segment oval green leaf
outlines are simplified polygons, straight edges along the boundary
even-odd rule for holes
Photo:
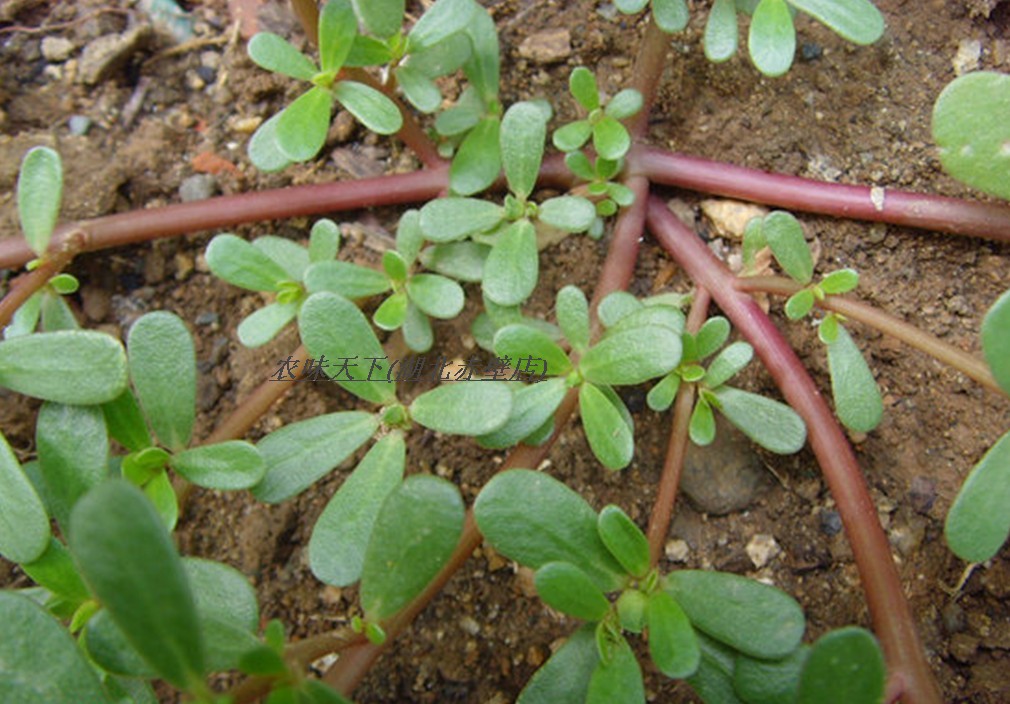
[[[358,23],[350,0],[328,0],[319,12],[317,34],[320,58],[320,67],[323,72],[337,73],[343,65],[353,45],[358,29]],[[396,15],[387,22],[393,22],[397,19]],[[388,2],[373,3],[370,4],[388,4]]]
[[[754,659],[743,655],[736,655],[733,672],[733,685],[736,692],[749,704],[795,704],[801,671],[809,655],[810,646],[802,645],[785,658],[771,661]]]
[[[405,7],[405,0],[352,0],[355,12],[369,33],[383,39],[393,36],[401,28]]]
[[[624,511],[615,505],[608,505],[600,512],[597,527],[601,539],[608,549],[630,575],[641,578],[645,576],[650,567],[650,555],[648,541],[640,529]]]
[[[705,384],[711,388],[719,387],[745,367],[751,360],[753,356],[753,347],[746,342],[738,341],[724,348],[713,360],[708,367],[704,379]]]
[[[702,657],[697,637],[687,615],[679,604],[668,594],[662,591],[658,591],[650,595],[646,611],[649,651],[654,664],[667,677],[681,679],[691,676],[697,671]]]
[[[985,315],[981,329],[982,346],[984,355],[997,382],[1006,393],[1010,395],[1010,290],[1003,293]]]
[[[877,704],[883,701],[886,681],[886,669],[882,652],[874,636],[867,630],[857,627],[847,627],[827,633],[816,641],[802,669],[797,704]]]
[[[47,147],[40,147],[30,149],[22,160],[17,183],[17,205],[22,231],[29,246],[38,256],[42,257],[47,248],[57,220],[62,196],[63,181],[61,160],[57,152]]]
[[[883,34],[885,27],[884,19],[878,9],[868,0],[789,0],[791,5],[815,18],[847,40],[860,45],[867,45],[876,42]]]
[[[324,144],[329,127],[333,96],[330,90],[317,87],[313,87],[299,97],[280,113],[275,129],[275,139],[280,152],[293,162],[306,161],[316,156]]]
[[[277,291],[280,287],[281,283],[291,278],[284,268],[268,256],[265,252],[233,234],[226,233],[215,236],[211,241],[206,251],[206,258],[208,266],[215,275],[233,285],[250,290],[261,291]]]
[[[582,352],[589,345],[590,331],[589,311],[587,298],[580,288],[568,284],[557,293],[555,311],[559,325],[563,332],[565,337],[575,350]]]
[[[765,218],[762,229],[768,244],[781,267],[790,277],[804,285],[810,283],[813,273],[813,262],[809,247],[806,242],[799,221],[789,213],[784,211],[774,211]]]
[[[715,0],[707,20],[704,35],[704,49],[706,58],[712,62],[722,62],[728,60],[736,53],[738,46],[738,26],[736,12],[735,0]]]
[[[971,471],[961,488],[946,518],[944,531],[947,542],[953,552],[963,559],[973,562],[982,562],[994,556],[1010,535],[1010,443],[1010,432],[1002,436]]]
[[[462,288],[458,283],[438,274],[417,274],[408,280],[406,286],[407,293],[413,303],[424,313],[437,319],[451,319],[457,316],[463,309],[465,302],[465,296]]]
[[[500,223],[504,216],[503,207],[491,202],[472,198],[448,197],[434,200],[427,203],[420,209],[420,226],[426,238],[433,242],[447,242],[460,239],[468,235],[487,231]]]
[[[465,282],[480,282],[482,278],[486,260],[492,248],[488,245],[466,240],[435,245],[428,247],[421,251],[419,258],[425,268],[454,279]]]
[[[653,0],[651,5],[654,19],[658,27],[667,33],[681,32],[687,26],[690,16],[685,0]]]
[[[500,121],[495,115],[480,120],[467,134],[456,153],[450,167],[450,184],[452,191],[461,195],[472,195],[489,187],[499,177],[501,169],[501,155],[499,143],[500,135]],[[492,225],[501,220],[500,213]]]
[[[260,482],[267,470],[263,459],[255,446],[245,441],[234,440],[208,445],[203,445],[177,453],[172,458],[170,464],[180,474],[193,483],[208,488],[226,490],[233,490],[250,488]]]
[[[333,260],[314,263],[306,270],[305,281],[309,293],[329,292],[353,299],[362,298],[380,294],[391,289],[390,281],[383,272],[346,262]]]
[[[253,36],[248,43],[247,52],[252,61],[261,67],[269,71],[310,82],[317,72],[317,68],[313,62],[292,45],[278,35],[267,32],[260,32]]]
[[[39,466],[45,485],[50,509],[53,515],[64,528],[67,524],[72,508],[80,497],[103,480],[108,475],[108,439],[104,415],[98,406],[71,406],[60,404],[46,403],[40,408],[36,424],[36,438]]]
[[[511,191],[519,198],[524,200],[531,194],[536,183],[543,154],[546,131],[546,121],[540,108],[528,102],[519,102],[509,107],[502,119],[500,134],[500,142],[501,156],[507,182]]]
[[[539,205],[538,219],[547,224],[567,232],[583,232],[591,226],[596,216],[596,209],[592,202],[584,198],[576,196],[562,196],[548,199]]]
[[[614,470],[622,469],[630,463],[634,453],[634,439],[633,430],[625,423],[623,414],[603,391],[592,383],[583,383],[580,388],[579,396],[580,412],[585,433],[591,449],[595,455],[606,468]]]
[[[102,405],[103,412],[108,434],[130,451],[135,452],[151,446],[153,442],[148,431],[146,423],[133,392],[128,388],[115,399]]]
[[[573,152],[581,148],[588,140],[592,134],[592,124],[587,120],[579,120],[562,126],[552,133],[552,142],[557,149],[566,152]],[[577,176],[585,177],[585,173],[579,173],[575,169],[571,169]],[[592,179],[594,175],[590,173],[588,179]]]
[[[236,331],[240,342],[246,347],[251,348],[260,347],[271,340],[289,323],[296,317],[299,307],[299,303],[272,303],[254,312],[242,320]]]
[[[579,66],[572,71],[569,78],[569,88],[571,93],[583,108],[590,112],[600,106],[598,87],[594,74],[587,67]]]
[[[832,272],[825,276],[820,283],[821,290],[826,294],[839,294],[846,293],[856,288],[859,282],[859,275],[854,269],[841,269]]]
[[[544,331],[522,324],[513,324],[502,327],[494,336],[494,351],[500,357],[509,359],[512,363],[517,364],[524,359],[545,360],[545,373],[555,376],[565,375],[572,369],[572,365],[566,353]]]
[[[610,602],[592,579],[576,566],[567,562],[554,561],[544,564],[535,571],[534,581],[537,592],[541,599],[552,608],[576,618],[588,621],[600,621],[610,609]]]
[[[612,656],[608,662],[599,661],[590,679],[586,700],[586,704],[645,704],[645,693],[640,666],[634,653],[625,639],[619,636],[614,646]]]
[[[516,704],[584,704],[591,676],[599,661],[592,624],[587,624],[575,632],[548,660],[542,667],[537,670],[519,695]]]
[[[51,533],[47,512],[32,484],[26,476],[4,436],[0,432],[0,555],[9,560],[19,563],[30,563],[42,556],[49,544]]]
[[[162,445],[173,450],[185,448],[189,444],[195,419],[196,387],[196,365],[193,341],[183,321],[174,314],[163,310],[146,314],[137,320],[131,328],[128,337],[130,375],[140,403],[151,426]]]
[[[755,9],[751,21],[748,40],[749,53],[756,67],[764,74],[771,77],[781,76],[788,71],[792,64],[795,52],[795,33],[791,13],[785,0],[761,0]]]
[[[394,72],[398,83],[410,103],[423,113],[431,113],[438,109],[442,101],[442,94],[435,82],[420,71],[409,66],[400,66]]]
[[[502,234],[492,249],[485,264],[485,271],[482,286],[485,295],[497,304],[504,306],[518,305],[531,295],[536,285],[539,274],[539,261],[535,230],[532,224],[524,219],[511,224]]]
[[[522,387],[513,393],[512,411],[506,424],[493,432],[479,436],[477,441],[486,448],[504,449],[528,438],[552,419],[554,413],[568,391],[564,378],[555,378]]]
[[[689,355],[685,352],[684,361],[701,361],[717,351],[727,341],[731,328],[729,321],[721,316],[715,316],[706,320],[694,337],[694,345],[693,354]]]
[[[604,112],[609,116],[619,120],[622,120],[632,116],[641,110],[643,103],[643,99],[641,93],[634,89],[623,89],[609,101]]]
[[[879,389],[871,371],[859,348],[843,326],[838,326],[836,339],[827,346],[828,361],[836,413],[844,425],[854,431],[866,433],[877,427],[883,416],[883,405]]]
[[[599,157],[609,160],[616,160],[621,158],[629,151],[631,144],[631,138],[625,127],[615,118],[606,115],[592,127],[593,145]]]
[[[333,95],[356,119],[373,132],[384,135],[393,134],[400,130],[403,124],[403,117],[397,105],[381,92],[367,85],[351,81],[341,81],[334,86]],[[327,105],[327,128],[329,120],[329,109]],[[325,141],[325,130],[323,136]]]
[[[754,442],[777,454],[789,454],[799,451],[806,442],[806,427],[801,417],[789,406],[769,398],[724,385],[713,392],[718,402],[718,408],[723,415]]]
[[[283,112],[274,115],[260,125],[248,143],[247,152],[250,160],[257,169],[266,173],[270,173],[282,170],[294,163],[280,149],[277,143],[277,124]]]
[[[443,433],[462,435],[483,435],[501,428],[508,421],[512,407],[512,393],[505,382],[480,381],[466,382],[444,382],[438,387],[422,394],[413,401],[409,408],[411,418],[420,425]]]
[[[373,321],[377,327],[389,331],[395,330],[401,327],[405,321],[408,303],[408,299],[407,294],[403,291],[399,291],[386,298],[373,315]]]
[[[579,363],[579,368],[584,378],[596,384],[619,385],[632,385],[663,376],[674,369],[681,361],[681,337],[666,327],[643,328],[637,327],[607,334],[603,339],[587,351]]]

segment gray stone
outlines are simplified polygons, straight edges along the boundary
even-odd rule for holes
[[[42,39],[41,44],[41,53],[46,60],[52,63],[57,63],[65,61],[70,57],[75,49],[75,46],[73,42],[63,37],[50,36]]]
[[[68,121],[68,127],[71,133],[76,136],[82,136],[86,134],[92,125],[92,120],[86,116],[80,115],[72,115]]]
[[[135,27],[122,34],[109,34],[99,37],[91,42],[85,47],[81,57],[78,76],[80,81],[88,85],[96,84],[109,77],[123,66],[133,54],[147,45],[153,35],[152,26],[144,24]]]
[[[217,184],[215,178],[209,174],[195,174],[184,179],[180,185],[179,191],[180,197],[183,202],[188,202],[207,199],[213,196],[216,190]]]
[[[748,506],[768,479],[760,460],[749,441],[732,426],[718,418],[716,439],[709,447],[700,447],[690,444],[686,454],[685,465],[680,487],[699,510],[714,515],[721,515],[742,510]]]

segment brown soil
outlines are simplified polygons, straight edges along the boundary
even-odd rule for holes
[[[69,38],[78,49],[99,35],[122,30],[138,10],[92,15],[100,3],[22,0],[0,9],[8,27],[0,37],[0,190],[10,193],[22,152],[38,143],[57,145],[68,171],[64,215],[74,219],[174,202],[199,153],[211,152],[235,164],[215,177],[224,194],[414,168],[417,162],[398,143],[373,137],[339,117],[332,141],[333,156],[268,177],[255,172],[244,153],[249,118],[269,116],[294,94],[293,83],[265,76],[231,40],[229,7],[223,0],[192,4],[198,37],[218,42],[166,57],[164,39],[143,49],[94,87],[80,85],[71,62],[49,63],[39,52],[45,36]],[[972,195],[941,172],[928,132],[932,101],[954,75],[952,61],[962,40],[981,41],[980,67],[1010,71],[1010,3],[880,0],[889,30],[876,46],[856,49],[810,21],[799,22],[805,56],[783,80],[763,79],[740,56],[722,66],[706,63],[699,44],[704,12],[695,12],[689,31],[672,39],[661,96],[650,123],[650,143],[728,162],[798,175],[953,195]],[[949,593],[965,566],[942,542],[942,520],[964,475],[1010,422],[1007,404],[941,365],[870,330],[854,327],[885,395],[886,420],[856,446],[938,680],[948,701],[984,704],[1010,701],[1010,552],[977,569],[956,599]],[[574,624],[537,601],[527,574],[489,552],[478,552],[355,692],[359,702],[509,702]],[[762,456],[773,479],[745,511],[719,517],[703,514],[681,499],[670,537],[688,541],[686,566],[736,571],[773,582],[798,598],[808,614],[808,638],[846,623],[869,624],[858,577],[844,538],[821,530],[823,515],[833,504],[808,450],[791,457]],[[72,268],[85,285],[75,300],[85,324],[119,334],[145,310],[170,309],[191,323],[200,362],[200,427],[206,434],[297,345],[292,333],[259,351],[243,350],[234,328],[262,299],[213,279],[201,258],[209,233],[81,257]],[[864,298],[966,350],[979,352],[977,333],[984,311],[1007,285],[1008,248],[968,238],[805,216],[807,230],[821,242],[821,268],[856,267]],[[308,571],[306,546],[315,519],[345,474],[340,469],[295,500],[274,507],[257,504],[247,493],[196,492],[182,519],[178,540],[183,553],[220,559],[245,572],[258,591],[264,619],[281,617],[295,638],[344,624],[356,612],[356,589],[324,588]],[[606,19],[606,3],[493,0],[487,4],[502,32],[504,101],[547,95],[563,119],[575,114],[562,92],[572,66],[593,66],[610,93],[627,84],[643,23],[621,17]],[[634,392],[637,451],[633,464],[620,474],[605,471],[593,460],[577,421],[565,429],[549,458],[549,471],[581,492],[596,507],[616,502],[644,527],[657,483],[669,420],[648,410]],[[434,472],[457,483],[470,503],[502,457],[427,431],[412,435],[408,472]],[[541,289],[529,308],[547,315],[556,290],[569,282],[591,289],[606,247],[572,237],[544,252]],[[252,439],[297,419],[353,405],[348,394],[334,395],[318,384],[300,384],[255,426]],[[351,238],[342,256],[376,263],[398,213],[380,210],[339,216]],[[646,241],[632,286],[635,293],[688,287],[658,247]],[[0,426],[23,460],[33,456],[33,403],[7,394],[0,409]],[[531,34],[560,27],[571,31],[571,54],[546,66],[521,58],[517,47]],[[826,363],[812,332],[778,319],[825,389]],[[743,547],[759,533],[774,535],[783,552],[756,572]],[[460,355],[473,346],[466,321],[436,328],[443,354]],[[648,672],[649,701],[694,702],[689,689]],[[261,27],[300,37],[281,3],[270,0],[260,7]],[[236,229],[245,236],[273,233],[303,241],[308,221],[286,221]],[[27,580],[15,567],[0,561],[0,583],[23,587]],[[9,194],[0,199],[5,236],[17,232]],[[87,116],[94,122],[85,137],[69,134],[70,115]],[[756,369],[746,378],[751,389],[773,392],[768,376]],[[68,22],[47,33],[9,28]],[[669,193],[694,209],[700,199],[691,193]]]

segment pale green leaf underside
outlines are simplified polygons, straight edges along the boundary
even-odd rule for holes
[[[0,555],[13,562],[26,563],[34,561],[44,553],[50,541],[50,526],[46,511],[31,482],[26,476],[4,436],[0,433]]]
[[[17,203],[22,231],[30,247],[37,255],[42,256],[47,248],[56,223],[61,202],[63,182],[62,164],[58,153],[47,147],[35,147],[26,154],[22,162],[17,184]]]
[[[945,537],[952,551],[963,559],[973,562],[982,562],[994,556],[999,550],[1010,534],[1010,432],[1002,436],[971,471],[961,488],[947,516],[945,524]]]
[[[880,423],[883,413],[883,405],[879,389],[868,365],[860,350],[844,327],[838,326],[836,339],[827,346],[828,360],[833,394],[837,414],[844,425],[857,432],[870,432]]]
[[[134,323],[128,337],[130,375],[141,406],[161,444],[170,449],[177,450],[187,447],[190,441],[195,417],[196,389],[196,366],[194,345],[187,328],[179,317],[169,312],[157,311],[143,316]]]

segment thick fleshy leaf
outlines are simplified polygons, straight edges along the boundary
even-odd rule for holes
[[[366,550],[378,512],[387,495],[403,480],[406,454],[405,443],[401,432],[393,432],[377,442],[370,450],[333,496],[315,524],[308,547],[310,564],[313,574],[323,582],[337,586],[348,586],[360,580]]]
[[[448,197],[427,202],[420,210],[420,226],[426,238],[433,242],[447,242],[460,239],[468,235],[489,230],[499,224],[505,215],[502,207],[492,202],[472,198]]]
[[[416,71],[429,78],[433,79],[455,73],[471,57],[471,42],[464,32],[457,32],[438,44],[421,51],[411,52],[405,63],[412,71]]]
[[[383,39],[393,36],[402,26],[405,7],[405,0],[352,0],[355,12],[370,34]]]
[[[111,700],[103,688],[94,669],[64,627],[41,607],[26,597],[11,591],[2,591],[0,595],[0,619],[3,623],[5,636],[0,641],[0,662],[5,663],[0,673],[0,699],[7,704],[75,704],[82,702],[111,704]]]
[[[565,165],[579,178],[588,181],[593,181],[597,175],[596,171],[586,155],[580,151],[576,151],[565,154]]]
[[[277,291],[281,283],[291,278],[284,268],[265,253],[248,242],[232,234],[216,235],[211,241],[206,251],[206,258],[208,266],[215,275],[233,285],[250,290],[261,291]]]
[[[108,475],[108,440],[104,415],[98,406],[71,406],[60,404],[46,403],[40,408],[36,425],[36,441],[40,470],[46,486],[46,493],[53,516],[65,527],[75,502],[90,489],[102,481]]]
[[[417,22],[408,35],[408,51],[412,53],[417,51],[435,46],[448,37],[465,29],[470,23],[472,17],[482,10],[471,0],[437,0]]]
[[[580,288],[570,285],[561,289],[557,294],[555,311],[558,322],[566,338],[573,348],[581,352],[589,345],[590,332],[588,300]]]
[[[677,570],[666,577],[664,589],[680,604],[694,626],[716,639],[747,655],[762,659],[778,659],[790,654],[800,643],[806,625],[802,609],[792,597],[780,590],[735,574],[694,570]]]
[[[548,199],[540,204],[537,217],[540,221],[557,228],[569,232],[583,232],[591,226],[596,216],[596,209],[592,202],[584,198],[576,196],[561,196]]]
[[[365,554],[360,591],[360,600],[367,619],[376,622],[395,614],[420,592],[442,567],[453,552],[463,528],[464,506],[458,489],[446,480],[430,475],[412,475],[387,495],[376,519]]]
[[[540,108],[528,102],[521,102],[512,105],[506,112],[501,121],[500,142],[501,156],[507,182],[512,193],[522,200],[531,194],[536,182],[543,154],[546,134],[546,121]]]
[[[606,468],[614,470],[622,469],[630,463],[634,453],[634,440],[633,429],[627,426],[620,411],[601,389],[591,383],[583,383],[580,388],[579,396],[580,412],[585,433],[593,453]]]
[[[587,120],[578,120],[558,128],[552,135],[552,142],[557,149],[567,152],[573,152],[581,148],[588,140],[592,134],[592,124]],[[586,174],[581,174],[572,169],[573,173],[584,178]],[[593,174],[589,174],[589,179],[593,179]]]
[[[763,447],[778,454],[789,454],[799,451],[806,442],[806,430],[804,422],[794,410],[787,405],[769,398],[724,385],[713,392],[718,402],[718,410],[739,429],[752,440]]]
[[[266,173],[270,173],[282,170],[294,163],[280,148],[277,143],[277,124],[283,112],[279,112],[261,124],[248,143],[247,152],[250,160],[257,169]]]
[[[802,227],[795,217],[784,211],[775,211],[764,219],[762,229],[766,240],[780,266],[791,277],[803,285],[811,282],[813,271],[813,262],[809,247],[804,239]]]
[[[702,447],[710,445],[714,440],[716,433],[716,425],[713,411],[706,398],[702,397],[697,399],[691,414],[689,425],[689,437],[694,444]]]
[[[625,119],[637,113],[642,108],[643,100],[641,93],[634,89],[625,89],[616,94],[607,104],[605,112],[609,116],[619,120]]]
[[[860,45],[867,45],[876,42],[883,34],[885,26],[881,12],[868,0],[789,0],[792,6],[814,17],[847,40]]]
[[[482,286],[485,295],[496,303],[503,306],[518,305],[531,295],[536,285],[539,274],[539,261],[535,230],[532,224],[524,219],[514,223],[505,230],[490,252],[485,265],[485,270]]]
[[[420,425],[448,434],[467,435],[483,435],[499,429],[508,421],[512,407],[512,392],[505,383],[481,381],[446,383],[418,396],[409,407],[411,418]]]
[[[485,106],[490,106],[498,97],[500,77],[500,49],[496,24],[486,10],[476,9],[465,31],[472,42],[472,55],[464,66],[464,73],[469,81],[475,88]]]
[[[748,704],[795,704],[801,671],[810,651],[810,646],[802,645],[785,658],[771,661],[754,659],[743,655],[736,655],[733,673],[733,687]]]
[[[48,517],[44,506],[32,484],[26,476],[4,436],[0,432],[0,555],[13,562],[28,563],[37,559],[46,551],[51,535]]]
[[[397,251],[408,267],[413,265],[424,243],[424,236],[420,226],[420,214],[418,210],[412,209],[403,213],[397,225],[395,241]]]
[[[593,145],[600,157],[610,160],[616,160],[621,158],[629,151],[631,144],[630,135],[625,127],[613,117],[605,116],[593,126]]]
[[[195,604],[206,655],[207,669],[211,671],[223,671],[237,668],[239,659],[245,652],[255,647],[260,641],[254,634],[259,625],[259,609],[255,592],[244,575],[228,565],[210,560],[184,557],[182,563],[195,598]]]
[[[194,346],[187,328],[178,316],[164,311],[157,311],[143,316],[134,323],[129,332],[128,341],[130,375],[140,403],[159,441],[167,448],[175,450],[188,447],[195,418],[196,384],[196,366]]]
[[[804,288],[794,294],[788,298],[784,307],[784,311],[789,319],[794,321],[799,320],[806,316],[812,309],[816,302],[815,294],[810,288]]]
[[[341,81],[334,86],[333,95],[356,119],[373,132],[385,135],[396,133],[402,127],[403,119],[399,109],[389,98],[379,91],[367,85],[352,81]]]
[[[329,292],[353,299],[363,298],[384,293],[390,289],[391,285],[387,276],[381,271],[341,261],[330,261],[316,262],[307,269],[305,279],[306,287],[310,293]]]
[[[646,328],[659,327],[667,329],[682,337],[686,321],[684,314],[678,309],[668,305],[647,305],[632,311],[622,317],[611,325],[607,331],[606,336],[610,336],[622,332],[638,328]]]
[[[785,0],[761,0],[753,13],[748,38],[748,49],[755,66],[764,74],[771,77],[781,76],[791,67],[795,52],[795,33],[791,13]]]
[[[679,604],[665,592],[658,591],[649,596],[647,608],[648,640],[650,656],[657,668],[669,678],[682,679],[694,674],[700,664],[701,654],[696,635],[686,614]]]
[[[515,364],[521,364],[524,359],[544,360],[546,373],[554,376],[566,375],[572,369],[572,365],[566,353],[543,331],[521,324],[512,324],[499,329],[495,335],[494,342],[495,353],[500,357],[509,359]]]
[[[704,380],[705,384],[711,388],[715,388],[722,385],[746,366],[751,360],[753,356],[753,349],[751,345],[745,342],[735,342],[722,350],[712,361],[708,366]]]
[[[1010,291],[1006,291],[989,310],[984,317],[981,329],[981,338],[984,356],[997,382],[1006,393],[1010,394]]]
[[[533,470],[517,469],[503,472],[494,477],[481,491],[474,505],[474,514],[480,531],[496,551],[526,566],[536,569],[549,562],[559,561],[570,562],[584,571],[603,592],[620,589],[627,579],[621,566],[609,552],[597,533],[597,515],[584,499],[558,480]]]
[[[119,341],[106,334],[93,331],[76,330],[39,333],[0,341],[0,385],[23,394],[54,402],[72,404],[100,404],[116,398],[125,388],[127,376],[126,355]]]
[[[366,35],[359,34],[355,36],[351,49],[344,62],[344,67],[382,66],[393,61],[393,56],[389,47],[385,42]]]
[[[827,633],[816,641],[803,667],[797,700],[798,704],[846,704],[883,702],[886,680],[886,668],[882,652],[874,636],[867,630],[857,627],[847,627]]]
[[[57,220],[62,196],[63,181],[61,160],[57,152],[47,147],[40,147],[30,149],[22,161],[17,183],[17,205],[22,231],[29,246],[38,256],[42,256],[47,248]]]
[[[953,552],[963,559],[972,562],[982,562],[994,556],[1010,535],[1010,432],[1002,436],[993,447],[989,449],[967,477],[947,515],[944,530],[947,542]]]
[[[501,171],[500,130],[500,121],[497,117],[491,116],[480,120],[466,136],[454,156],[450,169],[450,184],[452,191],[461,195],[472,195],[489,187],[498,177]]]
[[[658,27],[667,33],[681,32],[687,25],[690,15],[685,0],[652,0],[651,6],[654,19]]]
[[[568,639],[529,680],[517,699],[517,704],[584,704],[591,676],[599,660],[592,625],[588,624],[571,635]]]
[[[419,71],[408,66],[402,66],[395,69],[395,75],[398,83],[410,103],[423,113],[432,113],[441,105],[443,95],[433,80]]]
[[[330,90],[318,87],[313,87],[304,93],[280,113],[275,129],[275,141],[281,153],[293,162],[306,161],[316,156],[324,144],[329,127],[333,96]]]
[[[431,349],[434,341],[434,336],[430,320],[415,304],[408,300],[402,331],[405,342],[410,349],[416,352],[426,352]]]
[[[289,323],[296,317],[299,307],[298,303],[273,303],[259,309],[242,320],[236,331],[240,342],[246,347],[251,348],[260,347],[271,340]]]
[[[267,70],[294,78],[309,81],[314,77],[318,70],[315,64],[307,57],[283,38],[275,34],[267,32],[260,32],[251,38],[247,48],[248,54],[254,63]]]
[[[373,321],[377,327],[389,331],[395,330],[401,327],[405,321],[407,308],[409,299],[404,291],[398,291],[385,299],[382,304],[378,307],[373,315]]]
[[[579,66],[571,72],[569,80],[569,88],[571,93],[583,108],[590,112],[600,106],[599,92],[595,75],[587,67]]]
[[[301,281],[309,264],[308,250],[291,240],[276,236],[269,235],[259,237],[252,242],[252,246],[261,251],[277,263],[287,273],[287,278],[293,281]]]
[[[491,246],[467,240],[429,246],[420,252],[420,261],[425,268],[459,281],[470,282],[480,282],[482,278],[486,259],[491,250]]]
[[[348,458],[374,434],[379,425],[378,417],[360,410],[327,414],[290,424],[265,436],[256,445],[267,467],[264,477],[251,491],[256,498],[267,503],[277,503],[296,495]]]
[[[649,391],[647,395],[647,403],[650,409],[659,412],[667,410],[672,404],[680,387],[682,379],[678,373],[671,373],[666,376]]]
[[[685,361],[700,361],[711,355],[723,345],[728,338],[731,328],[729,321],[720,315],[707,319],[694,337],[694,348],[692,356],[685,353]]]
[[[448,137],[461,135],[476,126],[483,116],[484,112],[484,107],[476,90],[471,86],[466,86],[454,105],[439,113],[435,121],[435,129],[439,135]],[[497,147],[497,134],[494,142]]]
[[[735,0],[715,0],[707,20],[704,36],[704,49],[707,60],[714,62],[723,62],[732,57],[737,52],[739,31],[737,22]]]
[[[318,42],[320,57],[320,67],[322,71],[335,73],[342,67],[351,48],[358,29],[357,20],[350,0],[327,0],[318,15]]]
[[[462,310],[465,303],[465,296],[462,288],[458,283],[438,274],[418,274],[408,279],[406,287],[407,293],[411,300],[422,312],[433,317],[441,319],[451,319],[458,315]]]
[[[868,365],[860,350],[844,327],[838,326],[836,339],[827,346],[828,362],[836,413],[845,426],[857,432],[870,432],[880,423],[883,413],[883,405],[879,389]]]
[[[737,695],[734,689],[734,666],[736,654],[732,649],[708,637],[702,632],[696,631],[701,651],[701,659],[697,671],[687,679],[695,693],[705,702],[717,702],[721,704],[746,704]]]
[[[326,374],[346,389],[360,398],[380,405],[393,401],[396,395],[394,384],[388,382],[382,372],[387,369],[383,362],[386,356],[364,314],[350,301],[336,294],[322,292],[313,294],[305,301],[299,313],[299,327],[303,342],[311,355],[319,361],[324,355],[331,366],[325,368]],[[341,360],[351,360],[348,372],[341,372],[342,364]]]
[[[633,14],[641,11],[648,4],[649,0],[615,0],[614,4],[623,14]]]
[[[616,641],[612,656],[608,662],[599,661],[590,679],[586,700],[586,704],[644,704],[646,700],[641,668],[634,653],[625,639],[619,636]]]
[[[154,478],[148,481],[143,487],[143,492],[151,502],[168,530],[173,531],[178,521],[179,511],[178,499],[167,472],[163,470],[156,474]]]
[[[44,294],[42,291],[37,291],[30,296],[17,310],[8,325],[3,328],[3,339],[8,339],[29,334],[35,331],[39,321]]]
[[[310,233],[310,240],[308,249],[309,259],[311,263],[330,261],[336,257],[339,250],[341,240],[340,229],[334,221],[324,218],[315,222]]]
[[[587,621],[597,621],[602,619],[609,610],[610,602],[592,579],[576,566],[567,562],[556,561],[544,564],[535,572],[535,587],[540,598],[551,607],[570,616]]]
[[[528,438],[552,419],[554,413],[568,391],[564,378],[557,378],[521,387],[513,393],[512,411],[506,424],[493,432],[479,436],[478,441],[482,446],[498,449],[504,449]]]
[[[71,550],[86,582],[134,647],[166,680],[183,689],[202,678],[204,673],[203,649],[194,600],[179,557],[161,519],[139,489],[123,481],[113,480],[99,485],[80,500],[72,513],[69,533]]]
[[[616,505],[608,505],[600,512],[598,522],[598,531],[602,541],[629,574],[641,578],[648,572],[650,565],[649,545],[645,535],[625,512]]]
[[[109,435],[129,450],[135,452],[151,446],[153,442],[148,431],[146,423],[136,399],[131,389],[127,388],[117,398],[102,405],[107,430]]]
[[[227,490],[232,490],[249,488],[259,483],[265,474],[266,466],[262,457],[254,445],[245,441],[234,440],[208,445],[203,445],[177,453],[171,458],[171,466],[180,474],[193,483],[208,488]]]
[[[59,293],[55,291],[43,291],[41,303],[41,330],[49,332],[67,330],[77,330],[82,329],[68,303],[65,296]],[[50,284],[57,280],[57,276],[50,280]],[[76,279],[72,282],[77,285]]]
[[[76,606],[88,599],[90,595],[79,574],[68,551],[61,541],[52,536],[45,551],[33,561],[19,564],[23,571],[36,583],[62,599],[68,600]]]
[[[643,304],[633,295],[625,291],[616,291],[606,296],[599,304],[597,313],[604,326],[609,327],[613,326],[620,320],[630,314],[643,308]]]
[[[849,292],[857,287],[859,280],[859,275],[854,269],[841,269],[832,272],[823,278],[819,285],[822,291],[826,294],[840,294]]]
[[[111,674],[125,677],[151,679],[157,676],[158,672],[151,667],[130,643],[123,631],[116,625],[108,611],[102,610],[89,619],[81,637],[81,643],[91,659],[101,668]]]
[[[579,369],[586,379],[596,384],[619,385],[632,385],[663,376],[674,369],[681,361],[681,337],[673,331],[664,327],[637,327],[607,334],[602,340],[588,350],[579,362]]]

